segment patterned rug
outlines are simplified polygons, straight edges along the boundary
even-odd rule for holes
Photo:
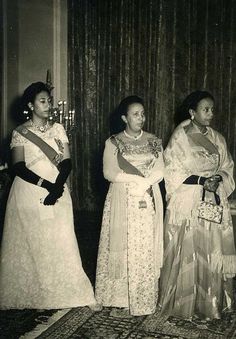
[[[210,322],[197,320],[193,321],[187,321],[170,317],[169,319],[160,315],[157,311],[154,315],[138,317],[130,316],[126,314],[122,310],[113,308],[105,308],[100,312],[92,312],[88,307],[76,308],[70,311],[37,338],[43,339],[47,338],[52,339],[65,339],[69,338],[94,339],[123,339],[127,338],[134,339],[139,339],[143,338],[148,339],[155,338],[168,339],[190,339],[194,338],[205,339],[211,339],[236,338],[236,313],[231,313],[225,314],[224,319],[220,320],[215,320]]]
[[[37,310],[9,310],[5,311],[0,311],[0,339],[19,339],[21,335],[22,335],[30,331],[40,324],[47,322],[50,317],[57,311],[55,310],[47,310],[40,312],[35,311]]]

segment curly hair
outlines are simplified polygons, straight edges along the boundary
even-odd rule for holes
[[[51,94],[50,90],[46,83],[40,82],[35,82],[28,86],[24,91],[22,97],[22,112],[27,111],[29,115],[31,113],[29,109],[28,104],[31,103],[33,104],[37,95],[43,91],[47,92],[50,97]]]

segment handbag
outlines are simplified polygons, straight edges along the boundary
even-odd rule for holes
[[[198,217],[205,220],[216,223],[221,224],[223,215],[223,207],[224,206],[220,205],[220,199],[218,195],[214,192],[216,203],[217,204],[215,204],[211,202],[205,201],[205,189],[203,188],[202,200],[198,208]]]

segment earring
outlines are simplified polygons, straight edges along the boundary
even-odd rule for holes
[[[30,109],[33,111],[34,109],[34,107],[32,105]]]
[[[25,117],[26,120],[29,120],[30,118],[29,116],[29,112],[25,110],[24,112],[23,110],[23,113]]]
[[[194,118],[194,115],[191,115],[191,119],[193,122]]]

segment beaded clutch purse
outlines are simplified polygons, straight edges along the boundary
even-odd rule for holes
[[[220,205],[220,202],[219,197],[215,194],[216,201],[219,203],[219,204],[214,204],[211,202],[204,201],[205,197],[205,191],[203,188],[203,193],[202,200],[198,208],[198,217],[205,220],[216,223],[220,224],[222,222],[223,212],[223,206]],[[219,198],[217,199],[216,197],[218,197]]]

